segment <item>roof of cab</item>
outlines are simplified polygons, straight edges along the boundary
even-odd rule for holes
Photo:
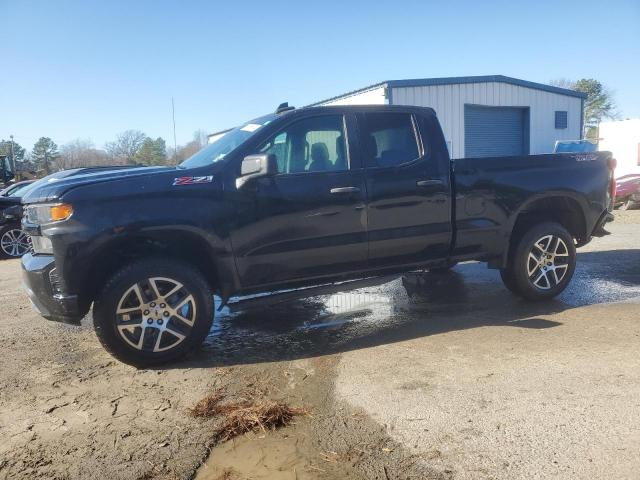
[[[336,112],[353,111],[357,112],[378,111],[419,111],[425,114],[436,115],[434,109],[430,107],[426,107],[409,105],[388,105],[312,105],[293,110],[287,113],[314,111],[315,112],[319,111]]]

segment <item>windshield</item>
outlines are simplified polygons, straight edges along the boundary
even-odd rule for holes
[[[18,196],[18,194],[22,194],[25,189],[32,184],[30,183],[26,183],[28,184],[24,184],[18,185],[11,189],[7,192],[7,196]]]
[[[241,127],[237,127],[220,136],[207,146],[180,164],[178,168],[194,168],[209,165],[223,160],[230,153],[242,144],[252,136],[261,128],[269,123],[276,118],[276,115],[268,115],[251,121]]]
[[[568,142],[557,141],[555,149],[555,153],[586,153],[595,152],[597,147],[594,143],[587,141],[566,141]]]

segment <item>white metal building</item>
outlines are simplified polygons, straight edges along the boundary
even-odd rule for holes
[[[640,119],[626,119],[628,120],[604,122],[600,123],[599,128],[599,140],[598,149],[601,151],[610,151],[617,162],[615,173],[618,178],[625,175],[632,174],[640,174]]]
[[[499,75],[488,76],[438,78],[386,81],[319,102],[313,105],[343,105],[376,104],[414,105],[434,108],[442,126],[452,158],[551,153],[557,140],[577,140],[581,138],[585,94],[575,91]]]

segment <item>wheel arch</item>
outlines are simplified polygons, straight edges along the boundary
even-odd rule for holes
[[[569,231],[579,245],[586,243],[589,238],[587,223],[586,207],[582,198],[569,192],[555,192],[550,194],[534,196],[526,202],[511,216],[506,234],[507,244],[502,256],[502,267],[506,265],[512,249],[528,226],[547,221],[557,222]]]
[[[214,246],[203,236],[191,231],[178,229],[153,232],[148,231],[111,239],[91,253],[91,263],[84,276],[83,290],[80,296],[89,303],[95,300],[106,281],[118,270],[130,262],[147,257],[157,257],[170,258],[188,263],[201,272],[212,290],[223,295],[234,288],[235,271],[229,271],[233,266],[229,264],[228,256],[224,248]]]

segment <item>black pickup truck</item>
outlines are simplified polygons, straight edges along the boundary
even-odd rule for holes
[[[427,108],[395,106],[344,106],[295,109],[285,107],[233,129],[177,167],[134,168],[122,171],[103,171],[50,181],[27,194],[23,227],[32,237],[33,253],[22,257],[25,288],[36,309],[47,319],[77,324],[93,308],[94,327],[101,342],[115,357],[138,366],[175,359],[202,342],[209,330],[214,316],[213,292],[225,302],[231,297],[422,269],[446,269],[462,261],[479,260],[500,271],[506,287],[530,300],[549,299],[564,290],[574,273],[577,247],[604,233],[603,224],[611,219],[614,162],[608,152],[451,160],[434,110]]]

